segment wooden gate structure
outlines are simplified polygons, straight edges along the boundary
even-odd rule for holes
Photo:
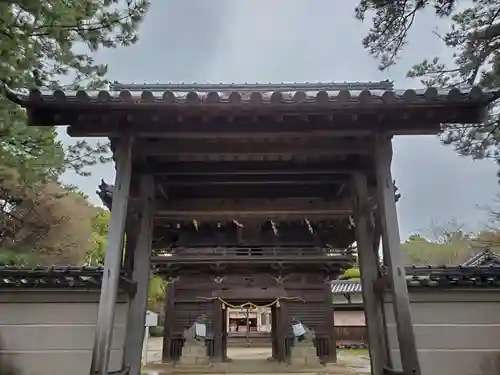
[[[43,92],[37,89],[25,93],[6,90],[8,98],[26,108],[30,126],[69,125],[68,135],[84,137],[108,137],[111,141],[116,167],[109,233],[91,374],[107,374],[120,268],[128,269],[138,288],[130,303],[124,361],[133,375],[139,374],[152,248],[167,248],[165,256],[154,256],[153,261],[163,275],[176,283],[169,291],[168,301],[182,308],[198,296],[198,306],[210,306],[215,354],[221,358],[223,347],[221,311],[224,303],[237,298],[233,285],[248,287],[242,299],[257,302],[276,299],[278,341],[284,346],[286,311],[300,305],[297,301],[282,297],[311,297],[311,309],[317,309],[320,286],[348,263],[349,257],[328,249],[345,249],[356,240],[361,271],[373,375],[390,368],[381,296],[376,287],[381,280],[378,253],[380,237],[383,245],[383,259],[388,271],[386,278],[391,291],[403,373],[420,375],[405,274],[399,250],[400,242],[391,170],[393,135],[438,134],[442,123],[480,123],[485,117],[487,107],[498,95],[476,88],[441,91],[436,89],[397,91],[386,82],[376,83],[244,85],[114,85],[109,92]],[[267,285],[252,284],[252,279],[265,276]],[[171,348],[175,332],[168,332],[165,341]],[[181,324],[182,314],[177,318],[169,313],[166,319]],[[308,320],[308,302],[305,298],[303,319]],[[125,262],[122,253],[125,231],[127,236]],[[331,308],[325,321],[333,325]],[[202,255],[191,252],[202,248],[207,252]],[[310,234],[306,241],[302,236],[305,229]],[[173,355],[167,347],[166,357]],[[333,332],[333,326],[322,333]],[[213,279],[201,279],[202,274]]]

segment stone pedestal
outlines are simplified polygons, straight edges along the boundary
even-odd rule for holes
[[[207,356],[206,349],[205,345],[203,343],[196,341],[186,341],[186,342],[182,350],[182,354],[179,360],[179,365],[209,365],[210,363],[209,357]]]
[[[290,365],[302,367],[303,366],[314,367],[318,367],[321,365],[313,342],[307,341],[298,342],[296,341],[294,346],[291,348],[290,359]]]

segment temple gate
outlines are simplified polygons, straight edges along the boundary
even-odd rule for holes
[[[110,137],[115,159],[116,176],[112,193],[112,210],[91,374],[107,374],[120,269],[127,270],[137,287],[129,311],[124,364],[133,375],[139,374],[148,280],[151,264],[169,281],[164,359],[175,359],[179,350],[177,326],[185,327],[203,313],[211,320],[212,360],[223,360],[225,355],[224,306],[233,303],[272,304],[274,311],[273,353],[276,359],[284,361],[287,355],[287,337],[292,319],[301,319],[317,331],[316,348],[325,361],[335,360],[333,318],[329,280],[350,264],[349,246],[356,240],[361,271],[373,375],[390,368],[383,305],[379,285],[390,285],[402,367],[405,374],[420,374],[406,281],[399,251],[400,243],[391,170],[392,137],[396,135],[437,134],[442,123],[477,123],[483,120],[486,108],[498,95],[475,88],[442,92],[435,89],[396,91],[386,82],[377,83],[246,85],[113,85],[111,91],[66,93],[59,90],[49,94],[34,89],[28,94],[6,90],[8,97],[28,110],[29,124],[38,126],[69,125],[68,132],[71,136]],[[383,261],[387,268],[387,277],[380,274],[378,250],[381,237],[383,245]],[[125,231],[127,235],[125,261],[122,255]],[[324,328],[319,327],[319,320],[324,319]],[[111,198],[109,190],[102,195]]]

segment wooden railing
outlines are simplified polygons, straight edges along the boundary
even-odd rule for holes
[[[343,256],[350,255],[344,250],[334,250],[316,247],[210,247],[206,248],[175,248],[169,252],[153,257],[156,259],[167,259],[171,257],[179,258],[220,257],[232,257],[236,258],[243,257],[314,257]]]

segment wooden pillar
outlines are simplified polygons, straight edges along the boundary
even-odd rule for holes
[[[129,233],[127,233],[127,240],[125,246],[125,252],[123,260],[123,264],[122,269],[128,273],[126,274],[132,274],[134,269],[134,254],[137,240],[136,239],[133,232]]]
[[[367,329],[372,375],[383,375],[383,367],[387,365],[387,343],[384,336],[383,301],[379,294],[374,293],[374,286],[379,276],[379,263],[377,254],[374,248],[374,232],[372,222],[372,205],[369,201],[369,196],[366,176],[360,173],[356,173],[353,179],[355,189],[354,212],[356,238],[359,264],[361,275],[362,292]]]
[[[139,234],[137,228],[139,225],[134,214],[130,210],[130,206],[128,211],[125,229],[126,233],[126,238],[123,261],[122,269],[128,273],[132,274],[134,267],[134,257],[137,244],[138,236]]]
[[[324,309],[325,319],[324,317],[327,344],[328,350],[327,355],[323,360],[327,362],[337,362],[336,341],[335,333],[334,312],[333,297],[331,285],[329,278],[328,280],[325,280],[325,284],[324,299],[325,297]]]
[[[386,344],[385,348],[386,368],[392,368],[393,366],[391,354],[391,349],[389,343],[389,336],[387,324],[386,314],[386,310],[384,306],[384,290],[380,290],[376,293],[379,293],[378,298],[380,298],[380,302],[382,305],[381,309],[382,311],[383,330],[384,338]],[[379,266],[382,266],[384,263],[380,259],[379,254],[381,239],[381,230],[380,217],[379,213],[375,210],[374,220],[375,218],[374,228],[373,247],[373,251],[379,261]],[[380,270],[379,271],[379,278],[383,277],[382,276]],[[382,246],[385,247],[387,250],[387,246]]]
[[[395,319],[403,372],[407,375],[421,375],[411,315],[411,311],[406,279],[400,248],[400,241],[393,181],[391,173],[392,149],[391,138],[383,135],[377,135],[376,140],[376,146],[375,155],[377,187],[381,229],[385,250],[385,257],[384,261],[388,270],[388,277],[391,289]]]
[[[223,361],[228,361],[229,359],[227,353],[227,344],[228,336],[229,318],[228,309],[225,305],[223,311],[223,322],[224,322],[222,334],[222,340],[223,352],[222,350],[223,356]]]
[[[133,269],[132,278],[137,286],[136,292],[130,303],[128,316],[124,355],[126,365],[130,366],[130,375],[140,375],[142,351],[145,331],[145,321],[147,306],[152,241],[153,225],[154,195],[154,179],[152,175],[145,175],[141,177],[140,186],[141,214],[140,212],[140,228],[134,252],[133,261]]]
[[[286,312],[286,307],[284,301],[278,301],[276,305],[276,318],[277,322],[276,337],[276,349],[277,359],[281,362],[286,362],[286,334],[287,330],[286,323],[287,325]]]
[[[272,357],[274,360],[278,360],[278,346],[277,335],[278,321],[277,316],[278,310],[275,305],[271,307],[271,324],[272,346]]]
[[[214,299],[212,303],[213,303],[212,321],[213,337],[214,352],[213,353],[214,357],[213,360],[219,362],[224,359],[223,346],[223,330],[225,325],[224,320],[225,317],[223,313],[224,305],[220,299]]]
[[[132,138],[128,136],[117,140],[115,151],[116,168],[115,187],[113,195],[113,202],[109,224],[109,236],[103,274],[94,345],[90,370],[90,375],[107,375],[110,356],[119,279],[122,260],[124,231],[128,205],[131,174],[131,154]]]
[[[169,281],[166,286],[165,291],[164,325],[163,339],[162,356],[162,362],[168,362],[174,360],[172,356],[172,341],[173,335],[174,313],[174,281]]]

